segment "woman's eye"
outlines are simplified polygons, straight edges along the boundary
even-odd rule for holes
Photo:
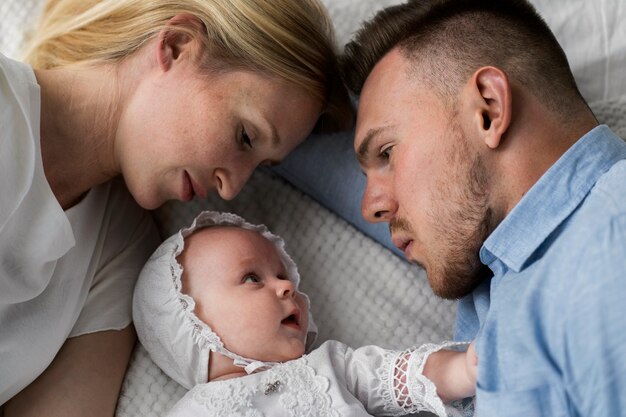
[[[241,142],[242,144],[249,147],[250,148],[252,148],[252,145],[251,140],[249,136],[245,130],[245,128],[243,128],[242,127],[240,136]]]
[[[253,275],[246,275],[243,280],[244,283],[259,283],[260,281],[260,280],[257,276]]]

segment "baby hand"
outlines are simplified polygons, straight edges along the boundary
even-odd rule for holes
[[[476,385],[477,373],[478,357],[475,350],[475,343],[471,342],[466,352],[465,361],[466,371],[467,377],[470,383],[474,386]]]

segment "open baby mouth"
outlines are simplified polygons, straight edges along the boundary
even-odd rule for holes
[[[281,322],[281,324],[298,329],[300,328],[299,323],[299,318],[297,314],[292,314],[284,318]]]

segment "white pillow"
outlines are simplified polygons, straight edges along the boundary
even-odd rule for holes
[[[553,31],[565,51],[582,95],[588,102],[626,96],[626,0],[531,0]]]
[[[530,0],[544,18],[561,44],[569,60],[572,70],[582,94],[588,102],[622,96],[626,96],[626,0]],[[328,8],[335,25],[338,40],[342,46],[359,27],[361,22],[373,16],[375,12],[389,5],[403,3],[403,0],[322,0]]]
[[[25,32],[35,25],[44,3],[44,0],[0,0],[0,52],[6,56],[13,59],[19,59],[20,55],[21,47],[24,41]]]

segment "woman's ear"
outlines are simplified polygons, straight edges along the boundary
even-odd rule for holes
[[[194,57],[198,52],[201,45],[200,40],[200,36],[207,36],[203,23],[194,15],[187,13],[182,13],[176,15],[169,20],[164,28],[158,33],[157,60],[160,67],[165,71],[169,70],[175,62],[181,57]]]
[[[470,79],[466,93],[471,95],[472,111],[474,115],[473,120],[475,127],[485,143],[489,148],[494,149],[498,147],[511,122],[512,102],[512,98],[511,87],[507,75],[501,70],[497,68],[488,66],[478,69]]]

